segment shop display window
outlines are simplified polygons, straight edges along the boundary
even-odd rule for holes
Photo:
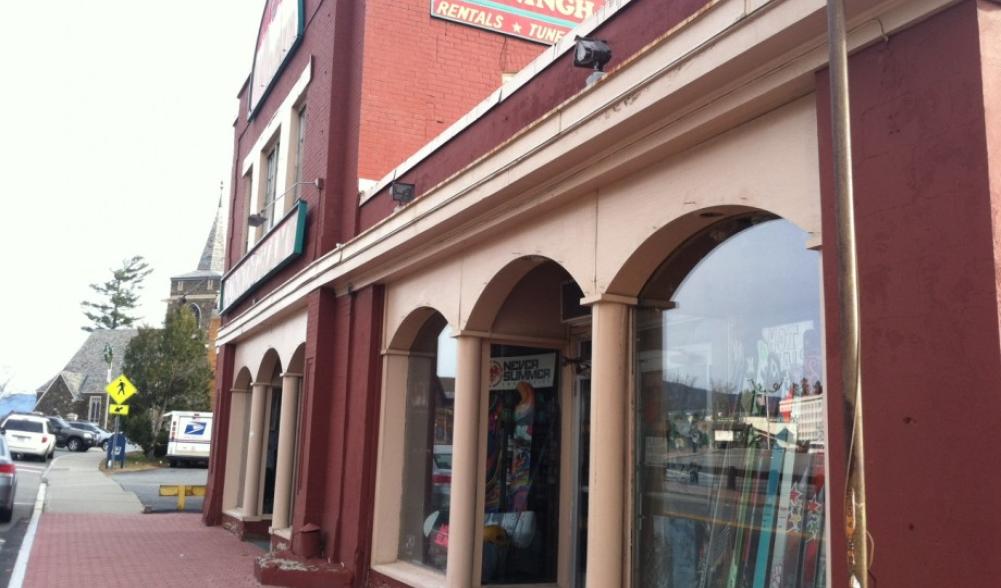
[[[807,235],[789,222],[762,214],[722,221],[690,239],[664,262],[643,290],[636,318],[637,437],[636,442],[636,586],[647,588],[710,586],[729,587],[817,587],[825,585],[825,427],[819,254],[806,248]]]
[[[560,414],[557,352],[546,349],[493,345],[491,351],[487,435],[485,510],[483,540],[482,580],[484,584],[508,584],[554,582],[556,578],[560,495]]]
[[[442,321],[432,319],[424,328],[420,339],[430,341],[425,346],[433,351],[414,350],[410,355],[408,366],[406,416],[399,552],[399,559],[431,567],[442,571],[446,569],[447,559],[449,507],[451,491],[452,434],[454,403],[455,346],[451,331]]]

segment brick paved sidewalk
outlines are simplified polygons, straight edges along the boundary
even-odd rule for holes
[[[88,586],[144,588],[194,586],[259,586],[253,576],[254,558],[265,553],[253,544],[243,542],[219,527],[204,527],[198,514],[77,514],[44,512],[41,518],[28,566],[24,586],[43,588],[79,588]]]

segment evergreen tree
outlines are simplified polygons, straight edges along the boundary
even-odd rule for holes
[[[80,328],[89,332],[101,329],[114,329],[131,327],[139,318],[128,313],[137,306],[142,281],[153,271],[141,256],[135,256],[130,259],[124,260],[120,269],[112,270],[112,279],[103,283],[89,285],[104,299],[96,302],[86,301],[81,303],[85,315],[93,324]]]
[[[165,413],[175,410],[191,410],[208,411],[210,402],[209,396],[212,376],[207,354],[205,333],[200,329],[192,312],[185,306],[169,310],[163,329],[140,327],[137,335],[129,343],[124,356],[123,372],[135,385],[138,391],[130,400],[130,415],[124,418],[125,432],[131,440],[141,445],[148,455],[152,457],[156,440],[162,425],[161,419]]]

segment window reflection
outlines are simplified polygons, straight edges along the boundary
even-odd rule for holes
[[[824,379],[821,346],[819,255],[805,248],[806,235],[788,222],[761,215],[723,221],[687,242],[661,266],[643,291],[637,318],[638,465],[637,577],[643,587],[741,586],[819,586],[824,584]]]
[[[399,552],[399,559],[432,567],[444,571],[447,563],[448,525],[451,479],[452,435],[453,430],[455,349],[450,330],[439,315],[429,320],[422,330],[408,362],[407,406],[405,438],[405,450]]]

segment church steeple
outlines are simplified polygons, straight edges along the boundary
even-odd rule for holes
[[[222,274],[224,269],[224,253],[225,229],[222,216],[223,208],[223,183],[220,181],[220,196],[216,216],[208,236],[207,240],[197,267],[197,271],[211,271],[217,273]]]

